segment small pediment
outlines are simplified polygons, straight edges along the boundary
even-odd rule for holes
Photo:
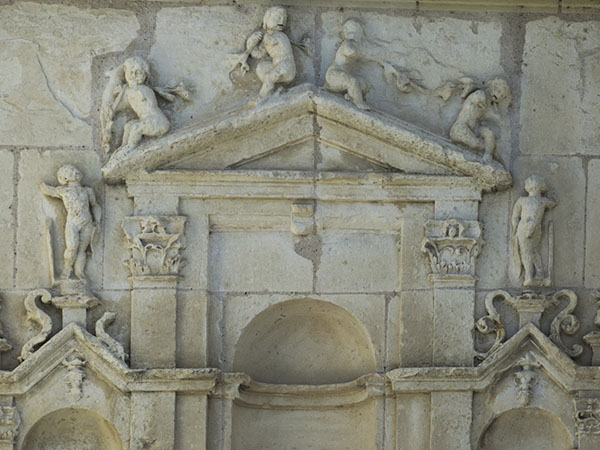
[[[486,190],[507,188],[511,183],[511,176],[498,162],[483,163],[480,155],[455,145],[446,139],[390,116],[374,111],[361,111],[341,97],[305,86],[299,86],[280,96],[274,97],[253,109],[245,108],[214,119],[210,122],[181,129],[161,138],[147,140],[133,150],[121,150],[114,153],[103,169],[104,178],[110,182],[122,182],[134,173],[159,170],[186,171],[205,171],[252,170],[322,172],[365,172],[431,175],[440,176],[449,175],[473,178],[475,184]]]

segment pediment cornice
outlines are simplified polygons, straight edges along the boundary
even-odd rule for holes
[[[280,135],[268,137],[274,125],[291,118],[307,117],[317,121],[326,121],[329,127],[338,127],[341,134],[351,131],[369,140],[370,145],[362,145],[361,149],[348,149],[379,167],[389,167],[391,172],[402,173],[401,163],[393,157],[396,153],[420,161],[421,166],[429,166],[437,172],[449,173],[453,177],[467,177],[481,190],[500,190],[509,187],[512,181],[511,176],[498,162],[485,163],[481,161],[481,155],[460,147],[441,137],[398,119],[376,111],[365,112],[339,97],[321,90],[301,85],[282,95],[268,100],[254,109],[241,109],[207,122],[178,130],[164,137],[148,141],[132,150],[121,150],[114,153],[103,168],[103,175],[107,182],[117,183],[134,179],[144,178],[144,174],[162,172],[162,178],[168,172],[181,181],[181,167],[173,168],[173,164],[193,157],[200,158],[210,155],[215,160],[215,154],[228,162],[226,169],[234,167],[254,156],[230,147],[224,150],[219,144],[237,139],[259,139],[278,140]],[[391,150],[378,150],[378,141],[384,147]],[[351,141],[343,146],[353,145]],[[228,170],[222,170],[224,177]],[[309,133],[314,133],[311,125]],[[450,185],[455,181],[448,179]]]

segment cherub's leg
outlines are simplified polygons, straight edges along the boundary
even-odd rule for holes
[[[86,278],[84,270],[85,268],[87,257],[86,251],[90,244],[93,230],[93,227],[90,223],[82,228],[79,234],[79,242],[76,260],[74,266],[74,270],[75,276],[81,280],[85,280]]]
[[[142,122],[135,120],[136,121],[131,121],[127,123],[125,128],[127,129],[127,124],[129,127],[127,134],[127,140],[125,140],[125,133],[124,136],[123,142],[126,143],[127,147],[132,148],[137,146],[141,140],[143,136],[143,131],[142,133],[143,127]]]
[[[475,150],[484,150],[484,144],[483,140],[477,137],[473,132],[467,125],[466,123],[457,121],[452,127],[450,131],[450,137],[453,142],[466,145],[468,147]]]
[[[262,85],[258,95],[261,99],[271,94],[274,90],[275,82],[274,77],[272,73],[274,67],[272,61],[268,60],[263,60],[257,65],[256,70],[257,77],[262,81]]]
[[[353,103],[360,109],[369,109],[368,105],[364,102],[360,81],[355,77],[341,70],[331,69],[326,72],[326,88],[333,92],[347,93]]]
[[[123,134],[121,147],[126,146],[129,140],[130,132],[131,132],[131,128],[133,124],[137,122],[137,120],[132,120],[128,122],[124,125],[124,129]]]
[[[541,258],[541,255],[539,251],[535,251],[533,257],[533,264],[535,271],[535,277],[538,278],[543,278],[544,276],[544,269]]]
[[[73,267],[75,262],[79,245],[79,228],[68,221],[65,227],[65,244],[66,246],[64,254],[64,264],[61,276],[62,279],[67,279],[71,277],[73,271]]]
[[[488,163],[493,161],[493,156],[495,148],[496,141],[495,136],[492,130],[486,127],[481,127],[480,132],[484,142],[484,150],[483,161]]]

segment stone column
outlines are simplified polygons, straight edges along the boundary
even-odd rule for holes
[[[433,356],[433,366],[472,366],[474,354],[473,332],[474,324],[475,289],[475,261],[479,253],[481,242],[481,224],[476,220],[444,219],[444,220],[428,220],[425,225],[425,236],[422,249],[429,255],[432,272],[430,276],[434,290]]]
[[[131,345],[130,356],[132,368],[171,368],[176,366],[176,295],[178,275],[181,264],[180,251],[183,247],[183,231],[186,217],[176,216],[135,216],[124,219],[123,225],[130,257],[126,264],[131,274],[130,280],[132,284],[131,303]]]
[[[137,450],[151,449],[156,450],[173,450],[175,447],[175,416],[176,392],[132,392],[131,397],[132,406],[131,431],[131,450]]]
[[[242,384],[249,384],[251,380],[247,375],[239,373],[224,373],[215,391],[214,398],[220,399],[221,414],[221,433],[219,450],[232,450],[233,417],[232,413],[234,400],[239,396],[239,389]]]

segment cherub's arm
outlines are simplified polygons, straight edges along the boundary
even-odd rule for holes
[[[546,198],[546,208],[551,209],[557,206],[558,204],[557,200],[553,197],[551,195],[547,195]]]
[[[96,223],[100,223],[102,216],[102,210],[96,198],[95,193],[93,189],[88,187],[87,189],[89,201],[90,202],[92,214]]]
[[[512,224],[513,233],[516,233],[516,230],[518,225],[520,221],[522,209],[521,199],[519,199],[515,204],[513,209],[512,218],[511,222]]]
[[[47,196],[55,197],[56,198],[62,198],[61,188],[45,184],[46,183],[41,183],[37,185],[39,186],[38,187],[43,194]]]

